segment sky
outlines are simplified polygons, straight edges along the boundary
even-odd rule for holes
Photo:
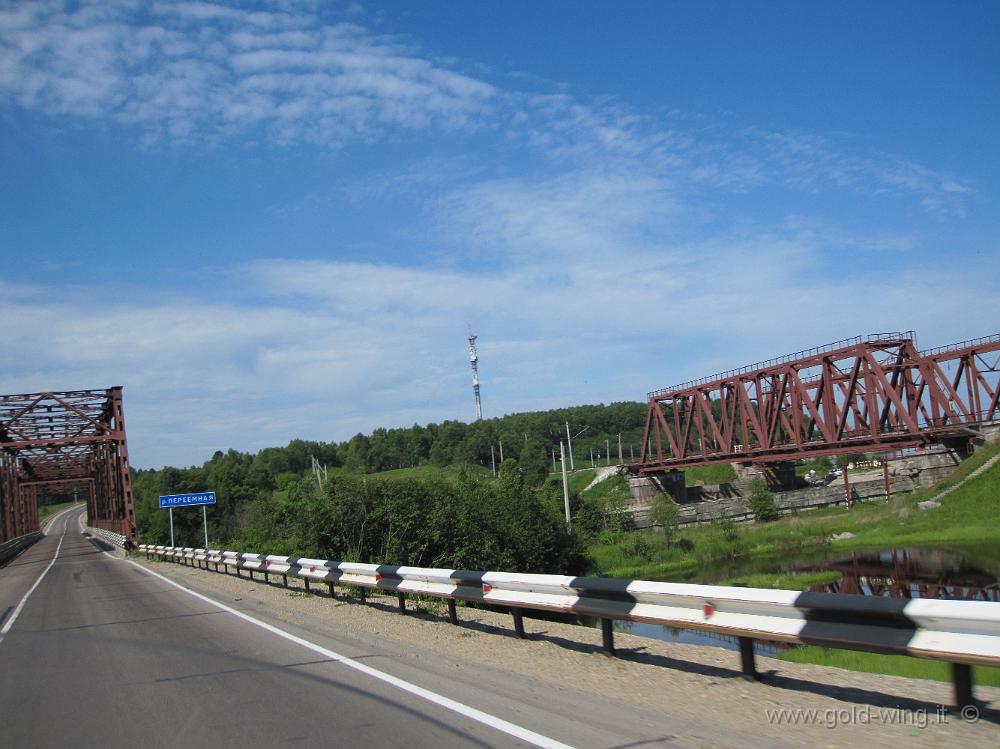
[[[254,451],[298,438],[336,442],[371,429],[475,418],[466,340],[471,327],[478,336],[484,416],[644,398],[654,389],[859,334],[914,330],[923,349],[1000,332],[1000,148],[1000,4],[993,2],[519,2],[139,2],[0,2],[0,393],[124,387],[130,458],[135,467],[200,464],[220,448]]]

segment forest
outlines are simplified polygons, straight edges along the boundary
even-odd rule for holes
[[[158,495],[210,490],[216,492],[218,503],[209,512],[210,544],[247,551],[293,554],[340,560],[461,568],[577,574],[584,570],[583,536],[600,525],[603,508],[585,507],[574,493],[571,509],[581,517],[573,534],[566,531],[561,484],[549,478],[569,421],[577,467],[590,466],[591,456],[605,464],[609,445],[616,461],[619,435],[625,460],[639,451],[647,404],[625,402],[510,415],[466,424],[456,421],[394,429],[378,429],[339,443],[292,440],[287,446],[267,448],[255,454],[219,450],[201,466],[134,471],[137,526],[144,543],[169,543],[168,512],[158,508]],[[175,540],[180,545],[201,544],[201,512],[187,509],[174,511]]]

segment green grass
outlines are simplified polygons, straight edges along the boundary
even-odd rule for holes
[[[1000,568],[1000,524],[991,521],[1000,516],[1000,463],[945,498],[941,507],[923,512],[916,504],[957,483],[1000,451],[999,446],[986,446],[962,464],[953,475],[933,489],[895,497],[888,503],[857,503],[851,511],[843,507],[830,507],[785,517],[769,523],[729,525],[711,524],[681,529],[669,544],[658,530],[600,534],[588,548],[592,573],[632,579],[705,581],[730,577],[725,568],[739,566],[740,572],[768,572],[785,559],[830,551],[855,551],[890,548],[959,546],[976,550],[977,562],[988,568]],[[847,531],[856,537],[832,542],[830,536]]]
[[[581,493],[592,482],[596,475],[595,469],[586,469],[572,472],[567,474],[569,489],[570,493]],[[555,479],[561,484],[561,474],[556,474]]]
[[[74,502],[67,502],[57,504],[43,505],[38,508],[39,523],[44,522],[49,517],[75,504]]]
[[[846,650],[830,649],[813,646],[804,646],[783,651],[775,657],[790,662],[827,666],[868,673],[885,674],[947,682],[951,680],[951,671],[948,663],[905,656],[879,654]],[[973,684],[992,686],[1000,686],[1000,667],[973,666]]]
[[[776,573],[772,572],[762,572],[736,576],[718,582],[722,585],[742,585],[746,587],[756,588],[790,590],[807,590],[816,585],[827,585],[839,581],[842,576],[839,571],[825,570],[821,571]]]
[[[720,484],[733,482],[737,479],[736,474],[731,464],[727,463],[692,467],[684,470],[686,484],[692,486],[700,482],[704,484]]]

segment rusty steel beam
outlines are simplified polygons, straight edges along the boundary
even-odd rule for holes
[[[100,390],[52,391],[0,397],[0,541],[37,530],[37,494],[39,487],[60,483],[87,484],[88,520],[92,525],[110,530],[137,541],[132,490],[125,427],[121,386]]]
[[[695,465],[728,462],[765,462],[874,451],[889,451],[970,433],[978,426],[1000,419],[1000,334],[923,352],[917,350],[912,331],[904,333],[885,333],[850,339],[650,393],[639,471],[649,473]]]

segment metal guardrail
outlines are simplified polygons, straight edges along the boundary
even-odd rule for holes
[[[127,550],[133,547],[131,542],[126,536],[103,529],[87,526],[86,529],[89,534],[111,545]]]
[[[471,571],[357,563],[193,548],[139,545],[149,559],[157,557],[225,571],[260,573],[268,583],[272,575],[281,575],[286,586],[289,575],[301,578],[309,591],[311,582],[325,582],[334,598],[336,584],[353,586],[361,591],[379,590],[397,594],[400,612],[405,612],[406,594],[445,598],[452,623],[458,623],[456,601],[469,601],[509,608],[518,637],[524,637],[523,610],[530,609],[587,615],[601,619],[604,650],[614,654],[612,622],[616,620],[645,622],[676,628],[698,630],[739,638],[743,675],[758,678],[753,645],[754,639],[913,656],[951,662],[957,706],[973,704],[971,664],[1000,666],[1000,603],[927,599],[904,600],[854,595],[537,574]]]
[[[16,556],[24,549],[31,545],[43,537],[44,534],[40,531],[36,531],[31,533],[0,543],[0,565],[4,564],[11,559]]]

